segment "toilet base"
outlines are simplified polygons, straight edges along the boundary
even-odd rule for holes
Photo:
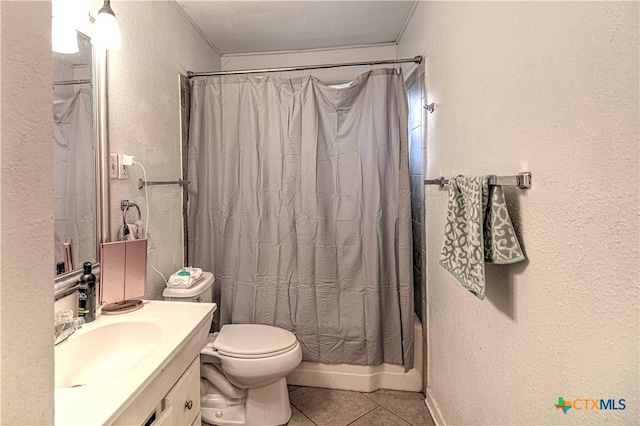
[[[286,379],[282,378],[277,382],[267,386],[251,389],[247,389],[247,395],[242,405],[230,405],[225,408],[211,408],[201,407],[202,421],[214,425],[228,425],[267,426],[284,425],[290,420],[292,412],[290,406]]]

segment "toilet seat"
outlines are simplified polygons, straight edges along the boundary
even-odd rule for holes
[[[291,351],[299,344],[294,334],[286,330],[276,327],[258,324],[229,324],[223,326],[212,346],[220,355],[236,358],[247,359],[265,358],[282,354]]]

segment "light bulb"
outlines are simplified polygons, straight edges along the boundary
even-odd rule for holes
[[[100,10],[94,23],[92,33],[91,43],[95,46],[108,50],[117,50],[121,48],[121,39],[120,30],[113,11],[109,5],[109,1],[105,1],[104,5]]]

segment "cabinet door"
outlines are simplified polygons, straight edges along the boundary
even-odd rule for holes
[[[192,426],[200,426],[202,421],[201,418],[201,413],[199,413],[196,417],[193,423],[192,422]]]
[[[157,420],[153,422],[153,426],[167,426],[172,424],[172,407],[168,407],[160,416]]]
[[[165,398],[165,406],[171,408],[171,420],[169,423],[175,425],[191,425],[200,412],[200,364],[198,355]]]

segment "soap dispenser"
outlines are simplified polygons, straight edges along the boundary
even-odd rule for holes
[[[78,312],[79,316],[83,316],[86,323],[94,321],[96,318],[96,280],[95,275],[91,272],[92,266],[91,262],[85,262],[83,265],[83,274],[79,280],[79,307]]]

